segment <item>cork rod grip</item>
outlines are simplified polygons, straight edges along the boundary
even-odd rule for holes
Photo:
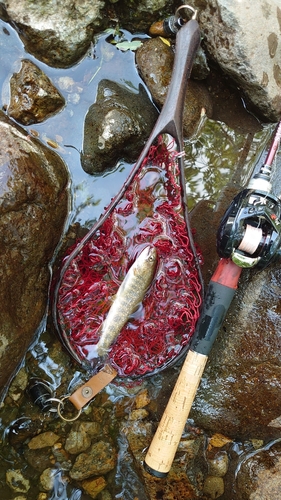
[[[184,428],[187,419],[199,385],[208,357],[205,355],[190,350],[188,353],[168,403],[145,458],[144,466],[147,471],[158,477],[164,477],[169,471],[172,465]]]

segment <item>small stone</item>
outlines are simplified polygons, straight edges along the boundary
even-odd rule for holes
[[[253,439],[250,440],[255,450],[257,450],[263,446],[264,445],[264,441],[262,440],[253,438]]]
[[[81,422],[80,425],[80,429],[85,431],[91,438],[98,436],[102,433],[102,429],[100,423],[96,422]]]
[[[46,500],[48,499],[48,495],[44,492],[40,492],[37,498],[37,500]]]
[[[52,83],[45,73],[29,60],[23,60],[22,65],[19,72],[12,75],[10,82],[11,96],[10,104],[8,108],[8,114],[17,121],[24,125],[28,125],[42,122],[50,116],[62,109],[65,104],[65,100]]]
[[[47,432],[39,434],[39,435],[32,438],[30,442],[28,444],[29,449],[39,449],[47,447],[51,447],[60,439],[58,435],[57,435],[51,431],[47,431]]]
[[[25,479],[23,475],[22,474],[21,470],[13,470],[9,469],[6,473],[6,481],[8,485],[14,492],[21,493],[26,493],[30,490],[30,485],[29,480]]]
[[[13,380],[9,388],[9,395],[13,401],[17,401],[21,396],[23,392],[26,388],[28,383],[28,376],[24,368],[21,368]]]
[[[57,471],[56,470],[51,468],[48,468],[44,470],[40,477],[40,487],[45,491],[50,491],[53,489],[54,483],[54,478]]]
[[[224,492],[224,482],[222,478],[213,476],[208,476],[205,480],[203,490],[204,493],[210,496],[211,499],[215,499],[220,497]]]
[[[91,443],[91,438],[81,426],[78,430],[72,430],[66,440],[65,446],[65,450],[70,453],[73,454],[77,454],[87,450],[90,447]]]
[[[136,397],[135,402],[135,406],[137,409],[142,408],[146,406],[150,403],[150,398],[149,398],[147,389],[145,389],[145,390],[139,393]]]
[[[107,490],[103,490],[100,495],[100,500],[112,500],[112,497],[109,491]]]
[[[82,487],[86,494],[87,493],[92,499],[96,498],[99,493],[106,487],[106,482],[105,480],[102,476],[94,479],[87,479],[83,481],[82,482]]]
[[[211,459],[208,459],[209,473],[211,476],[222,477],[225,475],[228,469],[229,460],[226,452],[221,452],[223,453],[217,453],[215,457]]]
[[[77,457],[75,462],[70,472],[70,478],[77,480],[83,480],[88,478],[94,476],[105,474],[114,468],[116,464],[117,458],[117,454],[115,449],[111,445],[111,444],[103,441],[99,441],[93,445],[86,453],[82,453]]]
[[[130,412],[128,419],[133,421],[142,420],[148,416],[149,414],[147,410],[143,408],[139,408],[141,409],[132,410],[134,411]]]

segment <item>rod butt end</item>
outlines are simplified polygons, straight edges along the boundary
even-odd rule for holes
[[[151,467],[144,461],[143,464],[143,468],[144,466],[145,471],[154,476],[158,478],[164,478],[166,477],[168,473],[166,472],[161,472]]]

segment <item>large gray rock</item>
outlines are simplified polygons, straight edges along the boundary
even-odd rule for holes
[[[0,274],[1,278],[0,301],[0,392],[19,363],[32,340],[46,308],[49,279],[49,264],[56,246],[60,238],[68,208],[67,173],[64,163],[57,155],[7,119],[1,111],[0,118],[0,156],[1,174],[0,197]]]
[[[236,83],[244,93],[246,98],[261,115],[269,120],[276,121],[280,118],[281,112],[281,5],[279,0],[257,0],[253,2],[240,2],[232,0],[205,0],[203,9],[202,2],[198,0],[194,3],[198,6],[199,12],[200,26],[204,36],[204,44],[211,58],[216,61],[219,65]]]
[[[40,60],[51,66],[58,67],[66,67],[71,66],[81,58],[87,50],[93,37],[93,34],[101,28],[102,22],[101,10],[104,6],[104,0],[87,1],[83,2],[79,0],[75,0],[71,2],[64,0],[55,3],[51,0],[46,0],[43,2],[24,0],[1,0],[0,5],[0,11],[5,19],[12,23],[19,33],[27,51],[32,54]]]
[[[281,322],[280,296],[281,292],[280,281],[280,264],[257,273],[243,270],[240,285],[219,335],[214,345],[195,400],[192,412],[192,416],[204,429],[215,430],[233,438],[253,437],[261,439],[280,436],[281,421],[281,361],[280,330]]]

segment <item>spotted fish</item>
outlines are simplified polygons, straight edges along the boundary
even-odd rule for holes
[[[138,256],[133,264],[130,268],[119,288],[114,301],[106,317],[101,326],[101,330],[100,339],[94,348],[99,356],[105,356],[110,346],[115,340],[123,327],[142,301],[153,279],[155,272],[157,260],[157,253],[155,247],[146,246]]]

